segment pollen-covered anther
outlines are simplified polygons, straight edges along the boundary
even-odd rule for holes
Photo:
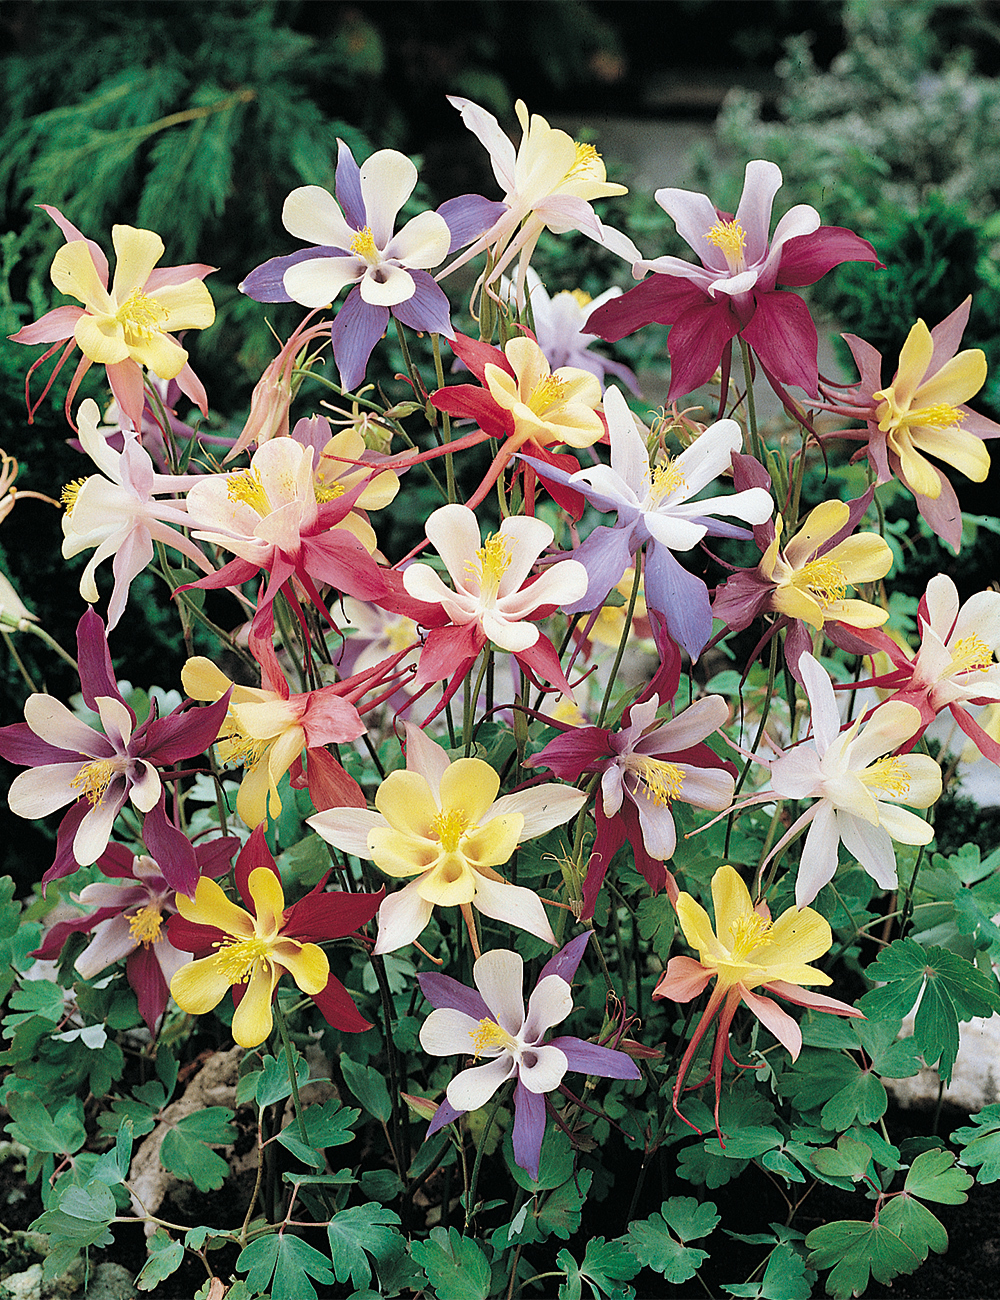
[[[724,221],[720,220],[706,233],[705,238],[722,251],[731,269],[736,269],[737,265],[742,264],[746,245],[746,234],[738,220]]]
[[[667,806],[680,796],[684,781],[684,774],[681,768],[665,760],[636,755],[633,758],[637,776],[656,806]]]
[[[475,559],[467,563],[466,570],[479,579],[481,592],[485,596],[495,596],[501,581],[511,562],[511,554],[507,540],[500,532],[488,536],[482,546],[475,551]]]
[[[846,576],[841,566],[834,561],[826,558],[820,558],[807,562],[793,577],[793,585],[801,590],[803,589],[821,604],[844,600],[848,584]]]
[[[652,501],[659,502],[665,497],[678,490],[683,490],[687,488],[687,481],[683,473],[671,458],[667,457],[653,468],[651,477],[650,490],[650,497]]]
[[[770,920],[756,912],[737,917],[732,924],[731,933],[733,941],[732,952],[735,959],[739,961],[746,960],[752,952],[761,947],[769,945],[772,941]]]
[[[561,402],[565,399],[566,386],[563,380],[552,373],[541,380],[532,392],[528,405],[530,410],[537,415],[542,415],[553,406]]]
[[[463,810],[456,808],[445,808],[433,819],[432,832],[445,852],[452,853],[457,850],[462,836],[467,829],[469,824],[468,816]]]
[[[993,666],[993,654],[988,644],[974,634],[960,639],[951,647],[952,658],[949,670],[950,674],[961,672],[986,672]]]
[[[78,478],[67,483],[62,489],[60,496],[60,500],[66,512],[67,516],[71,516],[81,489],[88,480],[85,478]]]
[[[127,341],[132,344],[149,340],[153,334],[160,332],[170,313],[155,299],[150,297],[139,288],[135,288],[116,311],[115,318],[122,327]]]
[[[270,947],[266,940],[258,937],[240,940],[230,939],[224,940],[215,945],[219,950],[215,958],[216,964],[231,985],[241,984],[246,981],[255,964],[259,961],[268,962]]]
[[[138,909],[128,920],[130,933],[137,943],[141,943],[145,946],[158,942],[161,937],[162,916],[160,910],[151,903]]]
[[[606,173],[601,156],[594,146],[588,143],[575,142],[576,154],[574,162],[563,180],[578,179],[585,179],[604,180]]]
[[[946,403],[938,403],[933,405],[910,411],[907,415],[905,423],[909,426],[916,426],[943,429],[953,428],[959,424],[965,419],[966,413],[953,405]]]
[[[343,496],[346,490],[344,484],[335,481],[328,484],[318,475],[314,483],[316,503],[323,504]]]
[[[249,469],[229,475],[227,486],[227,496],[230,501],[246,504],[263,517],[271,512],[271,504],[258,469]]]
[[[350,251],[356,255],[370,262],[379,260],[379,251],[376,246],[371,227],[366,225],[356,233],[350,244]]]
[[[117,764],[113,760],[105,759],[92,762],[85,765],[70,782],[71,787],[80,791],[80,794],[87,798],[92,807],[101,803],[113,778],[118,770]]]
[[[269,742],[251,737],[230,720],[231,730],[218,738],[216,744],[220,761],[225,764],[235,764],[249,768],[260,762],[267,750]]]
[[[878,789],[883,795],[904,800],[910,789],[910,774],[904,760],[897,756],[887,756],[879,759],[859,775],[860,779],[866,787]]]
[[[475,1050],[474,1054],[476,1059],[488,1048],[501,1048],[511,1046],[516,1041],[498,1024],[492,1020],[485,1018],[479,1021],[478,1028],[470,1034]]]

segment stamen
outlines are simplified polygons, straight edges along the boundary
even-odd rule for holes
[[[71,516],[79,494],[82,488],[87,481],[87,478],[78,478],[66,484],[61,491],[60,500],[65,509],[67,516]]]
[[[272,507],[265,488],[261,480],[259,470],[253,469],[230,474],[227,484],[227,495],[229,500],[248,505],[262,517],[271,513]]]
[[[820,558],[808,562],[793,574],[790,585],[800,590],[804,590],[822,605],[845,599],[848,583],[843,568],[835,562],[826,558]]]
[[[706,234],[706,239],[722,251],[731,270],[744,269],[743,265],[746,241],[746,234],[739,222],[735,220],[727,222],[719,220]]]
[[[485,1049],[493,1047],[510,1047],[515,1041],[505,1030],[494,1021],[484,1018],[479,1021],[478,1028],[474,1031],[470,1031],[470,1037],[475,1048],[475,1059],[477,1059]]]
[[[386,625],[384,634],[388,642],[390,653],[394,654],[413,645],[418,639],[417,625],[413,620],[403,616],[399,616]]]
[[[987,643],[974,635],[959,639],[952,647],[952,656],[948,675],[964,672],[986,672],[993,666],[993,654]]]
[[[441,811],[432,821],[432,833],[439,841],[445,852],[452,853],[456,851],[462,836],[469,826],[469,820],[467,815],[463,810],[455,808],[448,808]]]
[[[375,243],[371,227],[367,225],[356,233],[350,244],[350,251],[360,257],[371,263],[380,260],[380,254]]]
[[[967,414],[949,403],[938,403],[933,405],[910,411],[906,417],[906,423],[910,428],[915,426],[942,429],[953,428],[965,420]]]
[[[500,583],[511,562],[510,548],[507,539],[500,533],[488,535],[483,545],[475,553],[475,559],[466,564],[466,570],[480,579],[480,593],[483,600],[495,599]]]
[[[574,163],[564,178],[564,182],[571,180],[594,180],[603,181],[607,175],[601,156],[594,146],[587,143],[575,142],[576,154]]]
[[[540,381],[533,391],[527,404],[530,410],[536,415],[543,415],[556,405],[562,403],[565,399],[566,387],[565,382],[553,374],[551,374]]]
[[[118,764],[113,760],[108,759],[95,761],[84,765],[70,783],[72,788],[80,790],[81,794],[87,798],[92,807],[99,805],[102,801],[113,778],[118,770]]]
[[[749,914],[738,917],[731,925],[730,930],[733,939],[732,953],[735,960],[744,961],[758,948],[767,946],[773,941],[770,933],[772,922],[754,911]]]
[[[904,799],[909,791],[910,785],[910,776],[905,761],[897,756],[887,756],[880,759],[857,775],[865,786],[895,798]]]
[[[217,946],[219,950],[215,959],[217,967],[231,985],[244,983],[249,977],[252,970],[257,962],[262,961],[269,965],[270,946],[266,940],[256,937],[241,940],[226,939],[213,946]]]
[[[569,292],[576,302],[581,308],[587,306],[592,302],[592,296],[581,289],[577,288]]]
[[[142,907],[129,918],[129,930],[136,942],[148,947],[150,943],[157,943],[161,937],[162,916],[160,910],[151,903]]]
[[[680,795],[684,780],[684,773],[679,767],[665,760],[636,755],[633,756],[634,768],[639,779],[646,788],[655,806],[667,806]]]
[[[686,489],[688,485],[685,477],[672,458],[668,457],[653,468],[649,496],[650,500],[655,503],[661,502],[663,498],[681,489]]]
[[[345,493],[346,489],[344,484],[339,482],[333,482],[327,485],[321,476],[317,475],[314,483],[315,491],[315,496],[317,503],[322,504],[337,499]]]
[[[162,325],[168,318],[169,312],[154,298],[150,297],[140,289],[135,288],[117,310],[115,318],[122,327],[127,345],[134,345],[147,341],[156,333],[162,332]]]
[[[246,733],[230,718],[229,723],[232,729],[228,734],[220,736],[216,743],[219,759],[224,764],[236,764],[250,769],[262,760],[272,742],[253,738]]]

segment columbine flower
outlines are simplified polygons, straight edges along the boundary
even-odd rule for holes
[[[777,286],[809,286],[843,261],[879,262],[871,244],[844,228],[821,226],[818,212],[806,205],[795,206],[782,217],[769,241],[772,201],[783,180],[776,164],[757,159],[747,164],[743,192],[735,217],[716,208],[706,195],[673,188],[659,189],[654,196],[701,261],[700,266],[670,256],[634,262],[633,275],[655,272],[652,277],[594,312],[587,329],[613,342],[654,321],[670,325],[671,382],[667,400],[691,392],[709,379],[730,352],[733,338],[739,335],[756,354],[768,376],[817,394],[817,331],[803,299]]]
[[[988,373],[984,353],[979,348],[957,351],[970,311],[971,296],[931,331],[921,319],[912,327],[900,355],[898,367],[890,385],[882,387],[882,357],[870,344],[852,335],[844,335],[860,372],[860,383],[839,393],[824,386],[827,409],[867,422],[866,431],[840,430],[835,436],[867,440],[867,453],[881,484],[894,475],[913,493],[919,511],[935,533],[958,552],[962,533],[961,508],[951,483],[927,455],[959,470],[975,482],[985,481],[991,460],[982,439],[1000,437],[1000,426],[964,405],[980,390]]]
[[[161,541],[184,555],[205,572],[214,571],[207,557],[178,528],[190,524],[183,500],[155,501],[156,496],[185,490],[200,480],[200,475],[173,476],[156,473],[151,458],[133,434],[126,434],[122,452],[114,451],[98,426],[100,414],[96,403],[89,398],[83,402],[77,414],[80,442],[102,473],[68,485],[62,494],[66,509],[62,521],[64,558],[69,558],[88,548],[96,548],[80,579],[80,595],[91,604],[100,598],[94,574],[102,562],[114,555],[115,582],[108,608],[108,632],[118,624],[127,600],[131,581],[151,562],[154,552],[153,541]]]
[[[387,328],[390,314],[412,329],[451,335],[449,303],[427,270],[446,258],[453,236],[443,216],[431,211],[420,212],[394,234],[396,216],[416,186],[418,171],[408,157],[390,148],[376,152],[359,168],[348,146],[339,140],[335,198],[324,189],[314,185],[297,188],[285,200],[282,220],[288,232],[314,246],[289,256],[274,258],[252,272],[240,286],[241,291],[260,302],[293,301],[314,309],[331,303],[346,286],[353,286],[332,327],[333,350],[344,388],[350,390],[362,382],[370,353]]]
[[[83,307],[58,307],[11,337],[20,343],[58,343],[72,338],[84,354],[66,397],[67,413],[83,375],[93,362],[105,365],[116,403],[137,429],[141,428],[144,400],[142,366],[162,379],[176,379],[181,390],[207,414],[207,401],[204,388],[187,363],[188,354],[172,334],[191,328],[205,328],[214,322],[215,308],[202,279],[216,268],[200,264],[154,269],[165,249],[162,240],[153,232],[117,224],[111,232],[118,264],[109,292],[107,259],[97,244],[87,239],[53,207],[40,205],[57,223],[68,241],[55,255],[50,274],[55,288],[83,303]],[[69,344],[59,366],[71,349]]]
[[[98,909],[88,916],[56,923],[48,932],[43,945],[30,955],[39,960],[56,959],[71,933],[92,933],[91,941],[75,962],[76,971],[87,980],[113,963],[126,958],[126,976],[137,997],[140,1014],[152,1034],[166,1007],[170,980],[179,968],[190,960],[189,954],[176,949],[166,936],[165,918],[176,913],[175,891],[156,862],[146,855],[136,856],[122,844],[110,843],[96,864],[109,880],[92,882],[73,897],[75,902]],[[238,839],[230,837],[196,845],[194,850],[200,874],[215,877],[225,873],[239,845]]]
[[[591,934],[589,930],[569,943],[546,964],[532,993],[525,1013],[522,995],[524,962],[516,952],[500,949],[489,951],[475,961],[473,976],[477,992],[444,975],[427,973],[417,976],[424,995],[434,1008],[420,1029],[419,1040],[424,1050],[435,1056],[471,1055],[486,1062],[461,1071],[446,1087],[447,1102],[440,1105],[428,1130],[428,1137],[459,1115],[482,1107],[508,1079],[516,1079],[512,1138],[515,1162],[537,1181],[546,1116],[545,1095],[560,1087],[567,1070],[587,1075],[634,1080],[640,1077],[639,1069],[627,1054],[567,1035],[545,1041],[546,1031],[566,1018],[574,1006],[570,985]]]
[[[706,696],[667,722],[655,725],[659,697],[654,694],[646,701],[634,704],[625,714],[625,725],[619,730],[584,727],[567,730],[527,761],[532,765],[548,767],[558,776],[571,781],[585,771],[601,773],[601,794],[595,807],[596,835],[584,885],[582,919],[592,918],[597,897],[611,859],[627,838],[633,847],[635,864],[654,892],[665,886],[672,900],[679,893],[673,876],[663,863],[673,857],[677,841],[671,805],[678,801],[717,812],[729,806],[735,788],[735,769],[702,742],[727,722],[729,710],[722,696]]]
[[[723,420],[709,427],[687,450],[651,469],[646,446],[620,390],[609,386],[604,401],[611,446],[611,464],[582,469],[568,476],[548,466],[536,465],[540,477],[568,484],[601,510],[618,512],[615,527],[597,526],[574,555],[586,566],[590,580],[584,597],[563,607],[569,614],[603,605],[611,588],[620,580],[632,557],[645,542],[644,591],[648,608],[664,615],[670,635],[696,660],[711,633],[711,609],[706,585],[681,567],[671,552],[692,550],[705,536],[747,536],[745,531],[710,517],[718,512],[758,524],[769,518],[774,506],[769,493],[758,487],[725,496],[693,499],[731,465],[732,454],[742,446],[742,434],[735,420]]]
[[[862,630],[880,626],[888,619],[888,610],[847,596],[847,588],[882,578],[892,566],[892,551],[882,537],[875,533],[851,531],[869,503],[867,495],[855,502],[827,501],[814,508],[788,543],[782,548],[783,521],[780,515],[775,520],[773,537],[756,568],[737,571],[718,589],[711,612],[734,632],[745,628],[759,615],[770,610],[779,616],[776,626],[788,625],[784,649],[786,663],[795,676],[801,654],[810,650],[812,630],[825,630],[836,641],[838,632],[828,626],[831,622]]]
[[[518,255],[517,300],[523,304],[525,275],[533,251],[543,228],[560,234],[576,229],[632,262],[640,255],[627,237],[602,224],[590,204],[595,199],[624,194],[627,187],[607,182],[603,160],[592,145],[576,143],[566,132],[553,128],[539,115],[530,115],[523,101],[518,100],[514,107],[523,133],[517,152],[494,116],[467,99],[449,96],[449,101],[461,114],[462,120],[488,150],[497,182],[503,191],[503,213],[464,253],[437,276],[439,280],[484,250],[490,249],[489,269],[476,284],[488,288]],[[442,205],[442,213],[451,221],[452,210],[460,210],[466,200],[458,199]]]
[[[216,748],[221,762],[242,764],[245,770],[237,797],[237,813],[251,829],[281,814],[282,804],[276,785],[305,752],[321,750],[324,746],[354,740],[366,731],[356,707],[343,698],[341,685],[291,695],[287,683],[276,669],[266,674],[267,688],[254,688],[233,684],[210,660],[199,656],[188,660],[181,673],[184,689],[193,699],[215,701],[227,694],[230,701],[227,716],[221,721]]]
[[[204,752],[216,736],[227,705],[224,701],[205,709],[172,712],[164,718],[150,717],[137,728],[135,714],[126,704],[115,681],[103,623],[93,609],[86,610],[77,627],[77,641],[81,688],[87,707],[100,715],[103,732],[94,730],[54,697],[40,693],[29,696],[24,707],[25,722],[0,729],[0,756],[30,768],[15,778],[7,798],[11,812],[34,821],[70,803],[58,830],[56,860],[42,878],[45,883],[95,862],[106,849],[112,826],[127,799],[145,816],[142,833],[147,847],[175,890],[193,890],[198,874],[194,853],[187,839],[168,821],[164,809],[164,792],[157,768]]]
[[[332,846],[375,862],[386,874],[398,878],[417,877],[401,890],[387,897],[380,910],[376,953],[391,952],[412,942],[428,923],[434,905],[460,906],[476,944],[471,908],[525,930],[550,943],[556,942],[538,896],[528,889],[509,884],[494,870],[508,861],[519,843],[542,835],[568,820],[582,805],[586,796],[568,786],[548,783],[498,798],[499,776],[486,762],[468,757],[449,763],[443,751],[413,724],[406,723],[406,770],[391,772],[375,794],[376,813],[360,808],[329,809],[307,821]]]
[[[329,420],[320,415],[297,421],[291,433],[293,439],[314,450],[314,488],[318,504],[333,501],[360,486],[362,491],[354,496],[354,508],[331,526],[353,533],[371,555],[377,551],[377,540],[368,518],[367,511],[385,509],[395,498],[399,489],[399,478],[392,470],[385,470],[372,474],[377,464],[369,458],[364,438],[356,427],[348,427],[333,433]]]
[[[516,656],[521,663],[571,694],[552,644],[531,620],[579,599],[586,587],[586,570],[575,560],[561,560],[545,569],[534,581],[527,581],[532,565],[553,539],[553,529],[539,518],[522,516],[504,518],[498,532],[481,542],[478,522],[472,509],[460,504],[448,504],[434,511],[427,520],[425,532],[444,562],[456,589],[449,589],[430,566],[415,562],[403,571],[402,582],[410,597],[443,608],[452,626],[431,628],[420,660],[417,681],[425,684],[446,677],[459,681],[463,673],[488,641]]]
[[[326,877],[302,899],[287,908],[280,879],[265,841],[263,828],[256,829],[235,863],[236,884],[247,908],[236,905],[213,880],[201,878],[193,901],[179,894],[176,900],[179,917],[170,918],[167,936],[175,946],[194,953],[216,951],[184,965],[171,979],[170,994],[187,1014],[202,1015],[213,1009],[231,987],[236,1004],[232,1030],[235,1042],[246,1049],[259,1046],[272,1031],[272,1001],[281,976],[288,972],[301,991],[311,997],[328,1023],[345,1032],[362,1032],[372,1026],[359,1012],[343,983],[330,973],[328,957],[315,941],[346,937],[373,917],[382,894],[322,892]]]
[[[715,1083],[715,1120],[720,1142],[719,1107],[724,1058],[729,1056],[729,1029],[741,1000],[796,1060],[803,1042],[798,1024],[774,1002],[754,991],[758,988],[810,1009],[859,1018],[862,1013],[842,1002],[804,989],[803,985],[830,985],[831,977],[807,964],[828,951],[833,940],[830,926],[819,913],[810,908],[790,907],[774,922],[763,899],[754,907],[745,883],[731,866],[723,865],[712,878],[715,929],[705,909],[687,893],[680,893],[676,905],[679,922],[689,944],[699,952],[698,960],[684,956],[672,957],[651,996],[686,1003],[699,995],[714,977],[717,982],[679,1067],[671,1099],[676,1113],[684,1082],[700,1042],[717,1014],[719,1019],[709,1072]]]
[[[888,637],[881,644],[896,666],[894,672],[876,680],[882,686],[895,688],[891,699],[917,707],[922,721],[914,742],[941,710],[948,708],[957,724],[989,760],[1000,765],[1000,746],[971,714],[968,707],[1000,701],[1000,665],[995,660],[1000,641],[1000,592],[981,590],[960,606],[957,587],[947,574],[939,574],[931,579],[917,609],[922,642],[914,658]]]
[[[920,727],[920,712],[910,704],[894,700],[879,706],[863,726],[860,717],[843,732],[830,678],[811,654],[803,654],[798,665],[811,706],[813,740],[795,747],[771,763],[771,791],[781,798],[816,800],[793,824],[772,851],[772,857],[809,824],[796,881],[796,901],[799,907],[811,902],[836,873],[840,841],[882,889],[895,889],[897,881],[893,839],[911,845],[926,845],[933,837],[933,825],[897,804],[926,809],[940,797],[942,786],[941,768],[929,755],[896,754]]]

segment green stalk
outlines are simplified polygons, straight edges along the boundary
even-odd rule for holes
[[[445,455],[445,467],[448,502],[453,503],[457,501],[457,492],[454,468],[453,453],[449,452]],[[436,382],[439,389],[444,387],[444,377],[440,346],[440,336],[436,333],[431,333]],[[441,414],[441,428],[442,440],[445,445],[449,444],[451,440],[450,423],[450,414],[444,410]]]
[[[631,630],[633,615],[637,599],[641,575],[641,564],[637,553],[635,561],[633,582],[623,628],[616,656],[605,693],[597,723],[598,728],[602,728],[609,705],[612,691]]]
[[[470,1234],[475,1216],[475,1197],[481,1165],[488,1137],[500,1107],[506,1101],[510,1091],[510,1082],[497,1091],[479,1141],[466,1201],[466,1233]]]
[[[280,1006],[280,1001],[276,998],[273,1004],[274,1019],[285,1052],[289,1079],[300,1137],[304,1144],[309,1145],[299,1093],[292,1046],[288,1033],[286,1021]]]

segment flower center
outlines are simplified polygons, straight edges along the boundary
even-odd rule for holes
[[[688,485],[685,476],[672,458],[668,457],[652,469],[649,498],[654,503],[659,503],[665,497],[680,489],[686,489]]]
[[[414,644],[417,639],[417,624],[412,620],[401,615],[387,625],[385,634],[390,652],[396,653]]]
[[[573,290],[569,291],[570,295],[581,308],[588,306],[592,300],[591,295],[578,288]]]
[[[231,729],[228,733],[218,738],[216,745],[220,761],[225,764],[237,764],[250,769],[262,760],[271,741],[258,739],[247,735],[230,716],[229,723]]]
[[[149,340],[156,333],[161,332],[162,323],[167,320],[169,313],[157,300],[148,296],[141,289],[135,288],[118,309],[114,317],[123,329],[126,344],[133,345]]]
[[[636,755],[632,757],[633,769],[655,805],[659,807],[668,805],[680,795],[684,780],[684,773],[679,767],[665,760]]]
[[[67,515],[71,517],[79,494],[82,488],[87,481],[87,478],[79,478],[66,484],[61,491],[60,499],[63,505]]]
[[[314,480],[315,498],[318,504],[322,504],[336,499],[343,495],[346,489],[344,484],[336,481],[327,484],[319,472]]]
[[[915,428],[950,429],[957,427],[965,418],[966,413],[954,405],[944,402],[914,409],[903,409],[897,402],[894,386],[874,393],[872,398],[879,402],[875,412],[880,431],[907,434]]]
[[[462,836],[470,824],[467,814],[463,810],[456,808],[448,808],[442,810],[432,821],[432,833],[437,838],[445,852],[454,853],[458,848]]]
[[[479,1021],[478,1028],[469,1034],[475,1048],[476,1060],[485,1049],[495,1047],[515,1049],[517,1045],[516,1040],[494,1021],[484,1018]]]
[[[257,961],[269,962],[270,946],[266,940],[256,936],[244,940],[226,939],[216,945],[219,949],[215,959],[217,967],[231,985],[245,983]]]
[[[706,233],[705,238],[722,251],[731,272],[735,272],[745,270],[745,257],[746,234],[738,220],[727,221],[719,221]]]
[[[150,903],[142,907],[129,918],[129,930],[136,943],[141,943],[147,947],[152,943],[158,942],[161,936],[162,915],[160,911],[154,904]]]
[[[910,788],[910,776],[905,762],[897,756],[885,756],[857,775],[864,785],[889,796],[901,799],[905,798]]]
[[[732,939],[732,953],[735,961],[746,961],[752,952],[761,947],[769,945],[772,941],[771,930],[772,922],[755,911],[735,919],[730,928]]]
[[[596,180],[601,181],[605,180],[606,173],[601,156],[594,146],[588,143],[575,142],[576,154],[574,163],[564,178],[564,182],[572,180]]]
[[[989,646],[978,637],[973,635],[959,639],[952,648],[952,658],[949,667],[948,675],[963,672],[984,672],[989,670],[993,663],[993,655]]]
[[[542,415],[565,399],[566,387],[565,382],[553,374],[550,374],[540,381],[533,391],[527,404],[530,410],[536,415]]]
[[[367,225],[356,233],[350,244],[350,251],[371,264],[375,264],[381,260],[379,251],[376,246],[371,228]]]
[[[92,807],[99,805],[102,801],[113,778],[118,770],[118,764],[113,760],[108,759],[95,761],[84,765],[70,783],[71,787],[79,790],[81,795],[86,797]]]
[[[271,513],[271,504],[257,468],[230,474],[227,484],[227,495],[229,500],[247,505],[262,517]]]
[[[500,583],[511,562],[510,549],[506,538],[500,533],[488,535],[483,545],[475,553],[475,559],[466,565],[467,571],[479,577],[481,598],[488,601],[496,598]]]
[[[826,558],[820,558],[808,562],[793,574],[790,585],[800,590],[804,590],[822,605],[845,599],[848,582],[843,569],[836,562]]]

